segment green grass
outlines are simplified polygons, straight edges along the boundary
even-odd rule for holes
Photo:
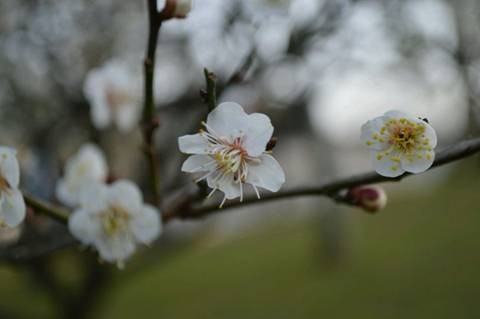
[[[328,262],[319,252],[318,219],[296,220],[292,223],[272,224],[215,245],[208,245],[200,241],[171,258],[125,278],[119,273],[113,286],[109,288],[108,298],[96,313],[97,318],[319,318],[448,318],[479,318],[478,295],[480,288],[480,197],[478,175],[473,176],[466,170],[459,172],[449,185],[416,197],[392,193],[389,208],[374,217],[348,208],[345,216],[346,238],[345,256],[337,267],[328,267]],[[4,269],[0,273],[0,308],[15,309],[25,299],[39,294],[28,287],[28,281],[16,272]],[[48,314],[46,299],[36,297],[34,306]]]

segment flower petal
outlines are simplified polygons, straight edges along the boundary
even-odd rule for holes
[[[249,164],[248,170],[248,174],[246,182],[273,192],[275,192],[279,190],[285,181],[285,175],[283,170],[277,161],[270,155],[265,154],[260,157],[261,163],[259,164]]]
[[[115,123],[118,129],[122,132],[126,133],[132,130],[138,124],[142,110],[140,106],[136,101],[132,101],[131,103],[127,103],[122,105],[119,105],[114,114],[115,119]]]
[[[162,230],[162,225],[160,215],[157,209],[152,206],[148,205],[144,205],[142,213],[137,216],[132,220],[131,229],[137,241],[144,244],[148,244],[154,241],[160,234]]]
[[[109,193],[108,195],[110,204],[119,205],[125,209],[132,214],[136,214],[141,212],[143,203],[142,193],[137,185],[129,181],[125,180],[119,180],[112,184],[109,188]]]
[[[193,155],[188,157],[186,161],[183,164],[181,169],[183,172],[194,173],[208,171],[215,169],[215,160],[210,157],[211,156],[205,155]]]
[[[232,102],[224,102],[219,105],[211,112],[209,114],[207,118],[207,128],[211,134],[217,135],[219,137],[224,137],[231,140],[245,133],[248,127],[248,116],[239,104]]]
[[[229,174],[222,177],[222,172],[215,172],[215,173],[207,177],[207,183],[210,188],[216,188],[224,193],[225,197],[228,199],[232,199],[240,197],[241,192],[239,183],[235,182],[232,174]]]
[[[434,148],[437,146],[437,136],[435,131],[433,127],[429,124],[425,122],[424,121],[425,129],[425,138],[427,138],[429,142],[429,146],[433,149]]]
[[[178,138],[178,142],[180,151],[187,154],[206,154],[209,146],[206,138],[205,138],[200,134],[195,134],[193,135],[185,135]]]
[[[385,113],[384,116],[390,119],[396,119],[405,118],[409,120],[415,120],[418,118],[413,117],[410,115],[402,111],[396,110],[392,110]]]
[[[93,244],[96,238],[100,236],[102,231],[102,227],[100,218],[82,208],[76,210],[69,218],[68,222],[68,226],[70,231],[74,237],[84,244]]]
[[[245,136],[244,146],[246,149],[249,155],[254,157],[258,156],[264,152],[267,144],[270,140],[274,129],[268,116],[258,113],[255,113],[248,115],[248,124],[247,133]]]
[[[79,204],[79,199],[78,192],[75,192],[71,190],[65,179],[61,179],[57,182],[55,190],[55,196],[64,204],[70,206],[74,206],[78,204]]]
[[[382,135],[381,131],[384,126],[386,119],[385,115],[368,121],[361,127],[361,134],[360,139],[362,143],[371,149],[376,150],[383,150],[389,147],[388,146],[387,137]],[[375,135],[378,138],[374,138]],[[381,139],[385,139],[382,141]]]
[[[383,152],[379,152],[373,151],[371,154],[372,158],[373,166],[376,172],[381,175],[387,177],[393,177],[391,178],[397,177],[401,175],[405,172],[398,161],[392,161],[391,158],[399,158],[399,154],[390,154],[390,156],[384,156]]]
[[[19,225],[24,219],[26,214],[26,207],[24,199],[22,194],[19,190],[14,188],[9,190],[8,192],[3,192],[4,199],[2,205],[0,209],[0,216],[9,227],[15,227]]]
[[[133,254],[135,250],[136,246],[132,236],[127,232],[122,232],[115,236],[109,237],[105,236],[96,239],[94,244],[98,251],[101,258],[108,262],[121,262],[125,260]]]
[[[107,127],[111,121],[111,111],[107,101],[105,93],[106,87],[106,80],[103,74],[100,69],[94,69],[88,73],[84,83],[83,90],[85,96],[89,102],[91,106],[91,119],[95,127],[99,129],[103,129]]]
[[[8,182],[10,187],[14,188],[18,187],[20,178],[20,171],[15,149],[7,147],[0,147],[0,173]]]
[[[408,172],[416,174],[421,173],[429,169],[432,165],[434,161],[435,155],[434,151],[419,151],[410,158],[405,158],[407,157],[402,158],[401,164],[403,169]]]
[[[108,207],[109,191],[107,185],[96,182],[92,182],[84,185],[84,186],[78,195],[79,201],[80,206],[90,212],[100,212],[104,210]]]

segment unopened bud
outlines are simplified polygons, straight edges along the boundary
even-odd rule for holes
[[[366,212],[374,213],[384,209],[387,203],[387,195],[385,191],[382,187],[374,185],[364,185],[353,188],[349,189],[349,190],[346,196],[349,202],[356,206],[363,208]]]
[[[157,0],[157,8],[163,7],[161,14],[163,20],[166,20],[174,18],[181,18],[179,19],[185,18],[191,10],[192,6],[192,0],[167,0],[159,1]],[[160,4],[160,2],[166,2],[162,7]]]

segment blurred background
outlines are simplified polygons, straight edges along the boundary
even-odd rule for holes
[[[80,250],[63,226],[31,214],[23,228],[12,231],[0,230],[0,318],[311,318],[316,316],[374,318],[479,318],[477,302],[479,288],[480,204],[477,200],[480,172],[477,157],[386,186],[390,205],[375,217],[355,209],[335,206],[327,199],[297,199],[233,210],[199,221],[176,221],[166,226],[165,233],[155,245],[135,255],[123,271],[98,263],[95,253]],[[249,112],[264,112],[271,117],[278,140],[274,153],[286,172],[285,189],[303,185],[317,185],[339,177],[371,170],[368,152],[359,143],[360,126],[367,120],[395,108],[429,120],[439,136],[439,148],[479,134],[480,114],[480,2],[473,0],[196,0],[188,19],[164,22],[158,43],[155,93],[160,125],[156,139],[164,198],[175,197],[192,179],[179,172],[184,156],[177,150],[177,137],[195,131],[207,110],[198,93],[205,86],[202,68],[206,67],[217,74],[219,100],[239,102]],[[18,148],[22,171],[22,189],[55,203],[54,189],[65,162],[84,142],[93,141],[105,151],[113,178],[130,178],[148,189],[139,127],[121,131],[114,124],[99,128],[85,82],[91,72],[111,63],[125,66],[131,83],[133,107],[141,111],[142,63],[147,37],[147,11],[145,1],[79,0],[1,0],[0,5],[0,144]]]

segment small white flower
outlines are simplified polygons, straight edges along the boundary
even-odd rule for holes
[[[5,226],[12,228],[17,226],[24,220],[26,213],[26,205],[23,196],[18,188],[20,177],[20,171],[18,162],[16,156],[16,150],[8,147],[0,146],[0,227]]]
[[[65,173],[63,178],[58,181],[56,189],[56,195],[59,200],[65,204],[71,206],[78,205],[83,192],[94,182],[105,182],[108,172],[106,161],[103,152],[96,146],[92,144],[85,144],[72,158],[68,160],[65,166]]]
[[[138,187],[130,181],[120,180],[111,185],[99,184],[92,184],[88,191],[83,194],[81,202],[81,208],[77,209],[69,218],[69,229],[74,236],[84,244],[94,246],[98,251],[101,258],[108,262],[115,262],[121,267],[123,263],[135,250],[138,244],[148,244],[152,242],[160,235],[162,226],[159,212],[153,206],[143,204],[142,195]]]
[[[115,124],[119,130],[125,132],[129,131],[137,125],[141,114],[141,79],[138,74],[132,71],[126,63],[118,60],[112,60],[103,65],[102,67],[91,70],[88,74],[84,83],[84,94],[89,101],[91,106],[91,116],[94,126],[99,129],[106,129],[110,124]]]
[[[437,144],[437,138],[434,130],[426,121],[408,115],[399,111],[390,111],[381,116],[369,121],[362,126],[361,133],[361,142],[371,149],[373,165],[375,169],[380,175],[388,177],[396,177],[401,175],[405,172],[414,173],[420,173],[426,171],[433,163],[435,156],[434,149]]]
[[[224,102],[217,107],[208,115],[207,122],[203,124],[206,129],[197,134],[179,137],[179,148],[183,153],[192,154],[183,164],[182,171],[192,173],[204,173],[196,182],[206,179],[209,187],[213,189],[209,196],[218,189],[224,193],[224,198],[221,207],[226,199],[243,198],[243,185],[247,183],[252,185],[259,198],[258,187],[274,192],[278,191],[285,181],[285,175],[279,164],[266,149],[267,144],[270,140],[273,132],[273,127],[267,115],[256,113],[247,115],[241,106],[232,102]]]

